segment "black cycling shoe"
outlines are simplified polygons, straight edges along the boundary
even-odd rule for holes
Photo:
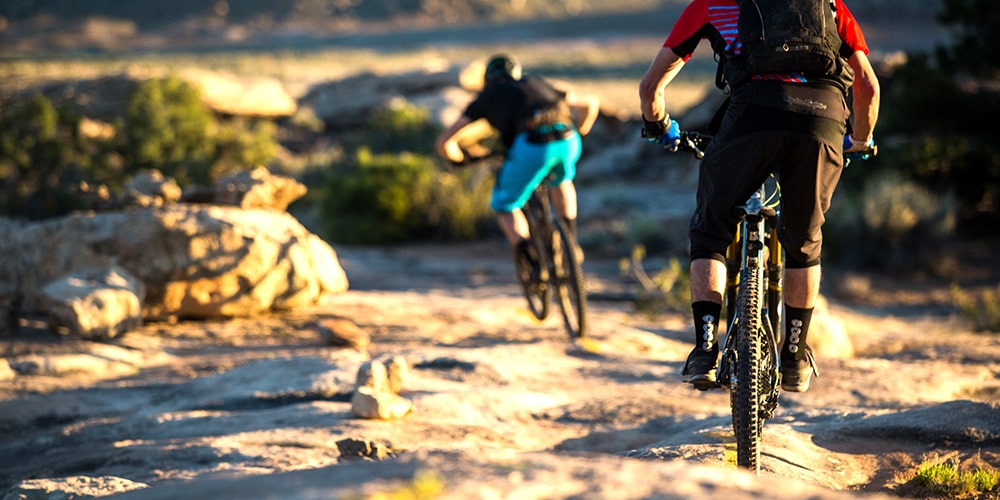
[[[811,349],[808,346],[805,348],[806,358],[801,360],[788,359],[788,360],[782,359],[781,366],[781,387],[784,391],[791,392],[806,392],[809,388],[812,375],[818,376],[818,372]]]
[[[717,350],[706,351],[696,346],[691,352],[688,357],[682,372],[682,381],[691,384],[697,389],[702,391],[707,390],[714,389],[719,387],[716,376],[718,352]]]

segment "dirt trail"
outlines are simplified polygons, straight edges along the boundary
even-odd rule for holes
[[[443,498],[698,498],[726,494],[730,498],[750,498],[764,490],[775,498],[848,498],[854,490],[870,495],[911,488],[905,484],[923,459],[959,460],[963,467],[1000,466],[1000,344],[995,337],[958,332],[947,318],[899,318],[832,305],[834,314],[843,320],[859,352],[850,360],[820,359],[822,374],[807,394],[783,394],[777,416],[766,424],[762,474],[754,479],[733,468],[728,396],[722,392],[699,393],[680,383],[678,374],[689,347],[687,318],[682,315],[651,317],[635,313],[630,301],[595,300],[591,309],[593,344],[588,350],[571,345],[555,317],[540,323],[531,316],[511,278],[508,256],[499,242],[465,245],[339,250],[353,289],[314,309],[269,317],[221,322],[148,325],[100,351],[110,370],[16,377],[4,390],[0,410],[0,492],[28,478],[43,478],[50,486],[67,477],[123,478],[150,487],[121,498],[210,498],[221,488],[248,498],[329,498],[389,491],[429,471],[439,480]],[[413,370],[402,395],[415,403],[412,414],[387,423],[351,417],[349,398],[361,362],[403,355]],[[347,319],[372,336],[367,352],[324,345],[315,324],[329,318]],[[618,273],[616,261],[595,256],[585,264],[595,297],[620,297],[634,285]],[[341,456],[335,442],[347,438],[382,444],[393,451],[393,460],[357,462]],[[78,342],[20,342],[18,350],[32,350],[55,365],[71,351],[95,350]],[[106,487],[121,493],[128,486]]]

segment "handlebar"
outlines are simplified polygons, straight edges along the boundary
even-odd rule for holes
[[[680,136],[680,143],[678,144],[677,151],[686,151],[690,152],[698,159],[703,158],[705,149],[714,136],[694,131],[681,131]],[[853,160],[867,160],[878,154],[878,145],[874,145],[864,150],[846,153],[844,155],[844,165],[845,169]]]
[[[878,151],[878,145],[873,145],[864,150],[853,152],[844,153],[844,168],[848,167],[853,160],[858,160],[860,161],[867,160],[877,155]]]

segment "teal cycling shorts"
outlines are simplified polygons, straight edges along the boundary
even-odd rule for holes
[[[578,132],[574,131],[568,138],[544,143],[532,143],[527,140],[528,133],[519,133],[508,151],[505,161],[497,175],[490,206],[495,212],[511,212],[525,204],[536,186],[548,178],[549,186],[556,186],[564,182],[574,180],[576,173],[576,165],[582,151],[582,140]]]

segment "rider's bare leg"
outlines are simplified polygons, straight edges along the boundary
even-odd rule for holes
[[[692,302],[706,301],[721,304],[725,288],[727,268],[725,264],[715,259],[694,259],[690,265],[690,275],[692,298]]]
[[[567,180],[554,187],[550,187],[550,197],[558,214],[565,220],[575,220],[577,217],[577,195],[573,181]]]
[[[517,209],[511,212],[497,212],[496,217],[501,230],[511,246],[514,247],[521,241],[528,239],[530,235],[528,223],[522,211]]]
[[[786,268],[784,274],[784,302],[788,305],[792,307],[804,309],[811,309],[814,307],[820,291],[821,271],[821,265],[811,266],[812,267],[790,269]]]

